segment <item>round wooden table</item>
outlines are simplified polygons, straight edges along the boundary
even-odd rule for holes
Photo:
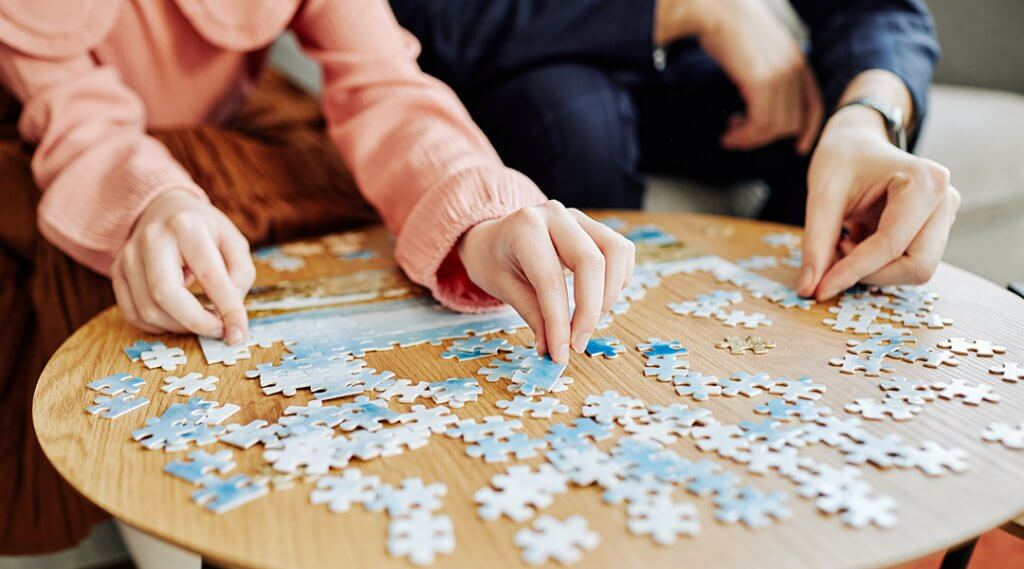
[[[969,471],[932,478],[916,470],[862,468],[866,480],[898,503],[899,524],[891,529],[852,529],[795,494],[795,485],[774,473],[760,476],[746,472],[741,464],[699,453],[689,437],[669,447],[688,459],[711,458],[756,487],[789,492],[792,518],[759,530],[715,522],[713,498],[695,497],[678,488],[676,498],[697,504],[702,532],[666,547],[627,532],[625,507],[604,505],[598,488],[571,488],[542,513],[561,518],[578,513],[601,535],[600,545],[579,563],[586,567],[676,567],[683,560],[694,567],[859,567],[892,565],[956,545],[1024,512],[1024,453],[983,441],[979,434],[989,422],[1019,423],[1024,417],[1024,384],[1007,384],[987,372],[995,358],[1024,363],[1024,302],[991,282],[944,264],[928,287],[939,294],[934,311],[956,322],[944,330],[914,329],[919,344],[932,346],[951,336],[986,339],[1009,348],[1005,358],[962,357],[960,366],[935,369],[894,361],[896,374],[929,381],[963,378],[993,386],[1003,399],[997,404],[966,405],[957,401],[936,400],[911,422],[864,421],[873,434],[897,433],[910,441],[932,440],[970,452]],[[113,307],[76,332],[52,358],[38,382],[33,409],[36,431],[47,456],[76,489],[121,521],[224,565],[243,567],[401,567],[408,563],[386,554],[387,518],[356,507],[341,516],[309,502],[311,483],[303,481],[223,515],[214,515],[189,500],[194,487],[161,472],[165,464],[184,454],[145,450],[131,440],[131,431],[181,397],[159,391],[164,372],[128,362],[121,349],[145,335],[127,325]],[[629,349],[614,360],[574,355],[565,373],[576,381],[560,398],[572,411],[551,420],[564,423],[578,416],[585,396],[609,389],[655,404],[683,403],[709,408],[722,423],[764,419],[752,410],[766,398],[714,397],[703,403],[680,399],[671,386],[642,376],[643,359],[633,346],[649,337],[680,339],[689,349],[690,369],[722,377],[737,371],[809,376],[829,387],[822,400],[844,419],[843,405],[861,397],[882,398],[877,378],[840,374],[828,359],[843,355],[849,335],[823,325],[828,305],[788,310],[748,294],[737,308],[767,313],[775,324],[755,331],[777,341],[778,347],[765,355],[732,355],[714,345],[727,335],[745,332],[714,320],[674,315],[665,304],[719,288],[734,289],[704,274],[667,276],[601,334],[621,338]],[[392,484],[412,475],[448,485],[441,512],[452,517],[457,542],[455,553],[437,559],[438,567],[523,567],[512,534],[525,525],[503,518],[489,523],[478,518],[472,495],[508,466],[467,457],[464,442],[436,434],[426,447],[396,456],[353,465]],[[688,247],[732,261],[754,255],[786,255],[761,240],[768,231],[799,231],[788,227],[718,216],[613,213],[630,224],[654,223],[677,235]],[[284,349],[279,344],[267,349],[253,348],[253,358],[231,367],[206,365],[195,337],[164,337],[166,344],[185,348],[189,361],[173,375],[194,371],[221,377],[215,392],[198,395],[243,407],[230,421],[275,420],[286,406],[310,400],[308,390],[293,397],[263,395],[256,382],[243,377],[256,363],[277,362]],[[474,375],[483,360],[459,362],[439,358],[442,346],[424,345],[366,354],[367,366],[420,381]],[[111,422],[83,411],[96,395],[85,383],[122,370],[147,379],[141,394],[153,401],[148,407]],[[381,254],[371,261],[342,261],[329,256],[309,257],[307,267],[296,273],[277,273],[260,263],[260,284],[371,269],[395,270],[382,229],[368,229],[368,246]],[[499,414],[494,401],[510,397],[503,384],[481,382],[485,390],[479,401],[453,411],[464,418]],[[239,473],[257,474],[264,464],[259,447],[235,453]],[[800,452],[829,464],[842,465],[841,453],[824,445],[812,445]],[[795,282],[797,269],[782,265],[761,273],[791,287]],[[523,418],[529,437],[542,437],[551,421]],[[502,335],[520,346],[531,342],[529,331]],[[218,442],[205,450],[232,448]]]

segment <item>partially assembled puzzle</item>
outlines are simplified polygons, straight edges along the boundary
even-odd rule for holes
[[[560,393],[581,388],[560,364],[499,336],[526,326],[510,308],[487,314],[457,314],[439,309],[429,300],[412,298],[311,310],[253,319],[251,342],[234,348],[212,338],[199,338],[207,363],[231,366],[253,358],[253,349],[283,342],[288,352],[276,363],[259,363],[244,374],[269,397],[306,401],[285,406],[281,416],[257,419],[246,424],[226,422],[240,406],[203,399],[215,396],[220,378],[190,371],[183,349],[141,340],[123,349],[130,362],[167,373],[158,386],[174,402],[160,415],[143,418],[145,379],[125,371],[86,383],[97,394],[86,410],[103,418],[138,421],[131,438],[145,449],[182,454],[166,464],[165,473],[195,487],[191,497],[200,507],[221,515],[279,489],[272,477],[311,480],[310,504],[343,515],[356,507],[388,516],[386,552],[422,566],[456,550],[452,519],[444,513],[445,483],[410,477],[390,482],[362,473],[357,464],[420,449],[441,435],[462,441],[468,458],[509,465],[472,496],[482,523],[505,518],[521,526],[513,538],[526,564],[573,563],[599,547],[601,537],[580,514],[560,519],[540,513],[570,489],[595,488],[609,507],[625,507],[626,530],[661,547],[700,537],[699,502],[678,498],[677,489],[704,500],[718,523],[765,529],[794,515],[791,492],[763,490],[753,481],[769,474],[789,481],[793,493],[851,528],[890,528],[898,523],[897,501],[863,479],[863,469],[915,469],[927,477],[964,472],[971,462],[966,451],[933,440],[905,441],[896,428],[943,400],[971,407],[998,403],[1002,387],[1024,382],[1024,367],[1001,357],[1008,350],[985,340],[951,335],[932,347],[919,342],[914,329],[945,329],[954,324],[935,313],[936,295],[920,287],[855,288],[845,292],[821,324],[850,337],[836,338],[842,352],[829,361],[840,377],[865,377],[879,386],[878,397],[861,397],[834,408],[821,403],[828,383],[795,371],[785,376],[737,371],[720,377],[690,367],[689,353],[721,349],[753,366],[778,343],[764,333],[774,322],[748,304],[748,296],[786,309],[809,310],[814,302],[757,272],[782,266],[799,267],[799,235],[778,232],[764,236],[765,244],[787,249],[787,257],[756,256],[733,263],[711,255],[643,262],[601,326],[606,330],[652,287],[675,274],[705,276],[732,287],[669,303],[669,317],[715,319],[730,331],[697,347],[669,338],[620,338],[606,331],[590,340],[585,352],[596,364],[635,350],[642,362],[632,380],[654,382],[679,398],[678,403],[657,406],[611,389],[595,389],[576,410],[558,398]],[[456,374],[437,382],[400,379],[393,371],[370,369],[363,357],[368,352],[420,345],[437,345],[441,360],[482,362],[474,378]],[[258,257],[280,272],[300,268],[303,256],[329,253],[347,261],[371,259],[361,240],[350,236],[265,250]],[[993,360],[986,376],[931,381],[928,372],[973,357]],[[1024,422],[990,424],[978,436],[1008,449],[1024,450]],[[715,418],[713,401],[718,397],[749,399],[749,419],[733,424]],[[625,232],[640,246],[658,249],[678,245],[675,236],[648,224]],[[486,388],[505,394],[482,420],[459,417],[458,411],[479,401]],[[268,468],[264,473],[234,473],[237,453],[258,449]],[[834,449],[846,464],[839,466],[809,458],[804,449],[815,444]],[[532,439],[521,430],[528,420],[546,424],[546,436]],[[685,458],[671,446],[687,444],[708,455],[698,461]],[[912,378],[896,374],[896,362],[922,365]],[[887,422],[886,435],[865,428],[864,421]],[[626,223],[608,218],[608,226],[624,231]],[[540,457],[539,464],[515,464]]]

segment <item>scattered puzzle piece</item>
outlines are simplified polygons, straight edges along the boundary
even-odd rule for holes
[[[169,376],[164,378],[164,385],[160,387],[162,391],[169,393],[174,393],[185,396],[191,396],[199,391],[208,392],[214,391],[219,378],[214,376],[209,376],[203,377],[201,373],[193,372],[181,377]]]
[[[157,343],[148,350],[140,353],[142,361],[147,368],[152,369],[159,368],[165,371],[172,371],[180,365],[184,365],[187,360],[184,351],[180,348],[169,348],[161,343]]]
[[[258,483],[248,476],[239,474],[223,481],[215,476],[209,475],[200,481],[203,487],[192,494],[192,499],[197,503],[213,513],[220,514],[224,513],[266,495],[268,491],[267,485]]]
[[[968,452],[959,448],[946,448],[933,441],[927,441],[918,446],[908,446],[902,455],[896,459],[898,465],[905,468],[915,467],[930,476],[938,476],[947,472],[960,473],[965,472],[969,467]]]
[[[201,450],[189,452],[187,461],[176,460],[169,463],[164,468],[164,472],[193,484],[199,484],[203,477],[215,471],[225,475],[236,466],[231,450],[226,450],[211,454]]]
[[[475,378],[450,378],[448,379],[429,383],[429,394],[435,403],[447,405],[454,408],[460,408],[467,402],[476,401],[479,395],[484,391]]]
[[[741,522],[748,527],[754,529],[765,527],[772,524],[773,520],[782,520],[791,516],[791,511],[786,505],[787,498],[786,494],[777,491],[764,493],[751,486],[744,486],[731,495],[719,495],[716,500],[717,509],[715,513],[715,518],[722,522],[731,524]]]
[[[717,378],[713,376],[705,376],[697,372],[684,372],[684,374],[675,376],[672,381],[677,394],[683,397],[691,397],[697,401],[707,401],[711,395],[721,395],[722,389],[718,382]]]
[[[901,401],[915,405],[922,405],[935,399],[935,395],[931,390],[928,384],[917,380],[913,380],[900,376],[892,376],[891,378],[881,381],[879,385],[882,390],[886,392],[886,398]]]
[[[455,538],[452,522],[448,516],[438,515],[419,510],[408,517],[391,520],[388,527],[388,542],[387,547],[389,554],[395,557],[405,557],[415,565],[431,565],[438,554],[451,554],[455,548]]]
[[[932,389],[938,392],[938,396],[944,399],[951,400],[959,398],[966,404],[973,405],[977,405],[984,401],[994,403],[1001,401],[1001,396],[993,392],[993,390],[990,386],[982,384],[972,385],[961,379],[951,379],[948,383],[938,382],[932,384]]]
[[[749,351],[756,355],[765,354],[770,350],[776,347],[775,342],[769,339],[765,339],[760,336],[748,336],[744,338],[739,336],[728,336],[716,344],[716,347],[728,350],[735,355],[743,354]]]
[[[377,487],[375,498],[365,503],[367,510],[373,512],[386,511],[391,518],[408,516],[416,512],[433,512],[441,507],[441,498],[447,494],[447,488],[445,484],[438,482],[426,485],[421,478],[412,477],[402,480],[401,485],[397,487],[387,484],[382,484]]]
[[[736,425],[711,424],[692,428],[690,434],[696,441],[696,445],[703,452],[717,452],[720,456],[730,458],[737,456],[740,452],[749,448],[749,442],[740,427]]]
[[[771,388],[774,384],[774,382],[767,373],[750,374],[745,372],[735,372],[728,378],[720,381],[722,388],[722,395],[732,397],[740,394],[750,397],[756,396]]]
[[[854,402],[844,405],[845,410],[850,413],[860,414],[863,418],[871,420],[881,420],[888,416],[897,421],[904,421],[912,419],[923,410],[922,406],[891,398],[886,398],[880,401],[869,398],[858,398]]]
[[[611,359],[618,357],[618,354],[624,352],[626,348],[621,341],[613,337],[595,337],[590,340],[587,345],[585,350],[588,356],[594,357],[601,356]]]
[[[552,503],[554,495],[567,491],[567,478],[549,464],[541,464],[535,472],[527,465],[510,466],[506,472],[495,475],[491,480],[491,485],[480,489],[474,496],[474,501],[479,504],[478,513],[483,520],[494,520],[504,515],[517,522],[522,522],[532,517],[536,510],[544,509]]]
[[[990,373],[999,375],[1003,381],[1010,383],[1016,383],[1020,381],[1024,381],[1024,366],[1009,361],[1005,361],[989,368]]]
[[[135,377],[127,373],[118,373],[95,380],[87,384],[88,389],[100,392],[101,394],[111,396],[123,393],[130,394],[137,394],[146,381],[141,378]]]
[[[647,341],[636,346],[637,350],[643,353],[645,357],[649,359],[658,356],[679,356],[686,355],[689,351],[677,340],[663,340],[651,337]]]
[[[512,400],[499,400],[495,404],[498,408],[503,409],[505,414],[513,416],[522,417],[528,413],[534,418],[539,418],[550,419],[554,413],[569,413],[569,406],[562,404],[556,397],[545,397],[535,401],[532,397],[517,396]]]
[[[697,507],[693,504],[686,502],[673,502],[669,496],[642,502],[635,502],[629,505],[628,510],[629,519],[628,526],[631,532],[638,535],[650,535],[655,542],[661,545],[670,545],[675,543],[680,535],[691,536],[698,534],[700,529]]]
[[[822,395],[826,390],[825,386],[814,382],[810,377],[804,376],[800,376],[796,380],[783,377],[775,379],[769,390],[770,393],[780,395],[782,399],[788,402],[792,402],[802,399],[813,401],[820,399]]]
[[[489,437],[481,439],[474,444],[466,448],[466,455],[476,458],[483,458],[485,462],[505,462],[513,455],[517,461],[535,457],[538,450],[545,448],[549,444],[543,439],[529,439],[525,434],[517,433],[506,437]]]
[[[901,347],[901,353],[898,357],[904,361],[911,363],[915,363],[921,361],[925,367],[936,369],[942,365],[955,366],[959,365],[960,361],[954,357],[953,353],[945,350],[938,350],[925,346],[919,346],[913,349]]]
[[[641,400],[619,395],[616,391],[606,390],[600,395],[588,395],[582,409],[583,417],[592,417],[596,422],[608,424],[614,421],[623,424],[627,424],[633,420],[647,413],[644,404]]]
[[[723,311],[716,314],[716,318],[721,321],[724,325],[731,327],[735,327],[739,326],[746,329],[755,329],[761,326],[767,326],[773,323],[764,313],[747,313],[741,310],[733,310],[728,312]]]
[[[98,414],[102,417],[108,419],[115,419],[149,404],[149,400],[144,397],[131,395],[127,393],[122,394],[109,397],[96,397],[92,406],[87,407],[87,412],[91,414]]]
[[[989,442],[998,442],[1009,449],[1016,450],[1020,450],[1024,449],[1024,421],[1014,426],[1005,423],[998,422],[988,424],[981,434],[982,439]]]
[[[956,354],[963,355],[968,355],[972,353],[976,356],[981,357],[991,357],[997,354],[1002,354],[1006,352],[1005,346],[996,345],[986,340],[970,340],[963,338],[957,337],[955,338],[950,338],[946,341],[938,343],[937,347],[949,350]]]
[[[576,515],[561,521],[549,516],[543,516],[534,521],[532,528],[525,528],[518,531],[514,539],[516,545],[524,550],[522,556],[525,562],[532,565],[539,565],[551,559],[563,564],[569,564],[579,561],[584,553],[596,548],[600,540],[599,535],[589,529],[584,517]]]
[[[844,354],[842,358],[834,358],[829,360],[830,365],[839,367],[840,373],[849,374],[853,374],[859,371],[863,371],[865,376],[870,376],[875,377],[884,372],[889,373],[894,372],[895,368],[888,364],[884,358],[863,358],[849,354]]]
[[[151,342],[143,340],[137,340],[132,344],[124,348],[123,350],[127,357],[133,362],[140,361],[142,353],[148,351],[157,346],[162,346],[166,347],[161,341]]]

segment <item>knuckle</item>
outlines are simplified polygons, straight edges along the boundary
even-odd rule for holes
[[[194,213],[189,211],[181,211],[173,214],[168,218],[167,223],[170,228],[176,232],[183,234],[192,232],[197,228],[198,220]]]
[[[173,285],[165,282],[161,282],[151,288],[151,296],[156,303],[160,305],[165,305],[171,303],[173,296]]]
[[[522,227],[530,229],[538,225],[543,224],[543,215],[539,208],[544,206],[533,206],[522,208],[514,213],[510,218],[513,222]]]
[[[256,269],[251,263],[247,263],[238,269],[238,277],[241,282],[239,284],[247,288],[251,287],[256,278]]]
[[[159,240],[163,234],[163,229],[157,224],[149,224],[140,232],[140,238],[143,243],[151,244]]]
[[[952,209],[954,213],[959,210],[959,208],[962,202],[962,197],[959,191],[952,187],[949,187],[949,198]]]
[[[143,321],[147,323],[154,323],[158,322],[161,316],[159,311],[153,306],[144,306],[139,309],[139,313]]]
[[[566,210],[565,206],[559,200],[551,199],[544,203],[543,207],[551,211],[556,212],[561,212]]]
[[[577,271],[582,272],[604,272],[606,266],[605,257],[595,248],[588,248],[582,253],[577,267]]]

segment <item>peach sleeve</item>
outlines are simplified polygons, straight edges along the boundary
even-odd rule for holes
[[[453,248],[464,232],[481,221],[501,217],[526,206],[542,203],[546,198],[527,177],[504,166],[485,136],[475,125],[455,94],[445,85],[423,73],[416,62],[420,47],[414,37],[399,26],[385,0],[331,0],[307,3],[292,25],[306,51],[321,64],[324,76],[323,104],[331,135],[366,198],[377,209],[390,231],[396,235],[395,257],[410,279],[429,288],[438,300],[451,308],[467,311],[481,310],[500,304],[470,283]]]
[[[37,212],[37,222],[44,237],[77,261],[102,274],[108,274],[114,258],[128,238],[136,219],[156,196],[168,189],[184,189],[203,199],[207,197],[161,143],[145,134],[145,108],[139,97],[121,81],[115,69],[98,65],[85,54],[63,58],[36,58],[0,45],[0,81],[23,102],[23,108],[18,127],[21,137],[36,148],[31,163],[34,179],[43,193]]]

